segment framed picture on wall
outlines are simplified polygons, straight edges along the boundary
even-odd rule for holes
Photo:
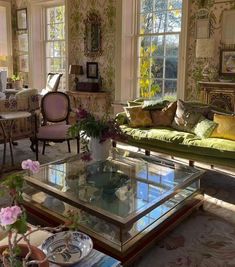
[[[196,22],[196,39],[208,39],[210,37],[210,33],[209,29],[210,29],[209,19],[207,18],[203,19],[198,19]]]
[[[86,67],[87,71],[87,78],[98,79],[98,63],[96,62],[87,62],[86,66],[87,68]]]
[[[18,35],[18,39],[19,51],[22,52],[28,52],[28,34],[26,33],[24,34],[22,34]]]
[[[222,75],[235,76],[235,49],[231,50],[227,49],[223,49],[222,51],[221,49],[220,62],[220,74]]]
[[[20,72],[29,72],[29,62],[28,55],[20,55],[19,58],[19,68]]]
[[[16,14],[17,26],[17,30],[27,30],[27,9],[25,8],[21,9],[16,10]]]

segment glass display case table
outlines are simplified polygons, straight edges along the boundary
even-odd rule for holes
[[[54,225],[66,221],[66,216],[69,210],[74,210],[78,216],[79,229],[92,237],[96,248],[114,257],[126,264],[131,262],[154,242],[172,229],[195,209],[200,207],[203,202],[203,195],[200,189],[200,181],[203,171],[192,167],[159,158],[116,149],[110,150],[110,156],[106,161],[92,162],[85,162],[81,160],[79,155],[59,161],[43,165],[39,173],[31,175],[25,174],[24,205],[29,213],[43,223]]]

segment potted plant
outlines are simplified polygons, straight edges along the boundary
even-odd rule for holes
[[[13,74],[11,78],[13,82],[13,87],[18,90],[22,89],[23,85],[23,81],[21,76],[18,74]]]
[[[111,144],[111,139],[119,139],[124,136],[115,120],[110,118],[108,114],[100,118],[96,117],[92,114],[83,109],[80,108],[76,111],[77,115],[77,121],[74,125],[70,127],[69,132],[70,136],[76,136],[80,133],[82,141],[82,157],[84,160],[88,160],[92,159],[97,160],[103,160],[108,157]]]

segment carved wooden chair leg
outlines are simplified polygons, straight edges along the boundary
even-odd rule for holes
[[[112,141],[112,147],[116,147],[117,146],[117,142],[113,140]]]
[[[150,151],[149,150],[145,150],[145,154],[146,156],[150,156]]]
[[[80,137],[78,137],[76,138],[77,142],[77,154],[81,153],[80,152]]]
[[[189,165],[190,167],[194,167],[194,161],[190,160],[189,161]]]
[[[37,162],[38,160],[38,140],[35,140],[35,147],[36,157]]]
[[[43,148],[42,153],[44,156],[45,153],[46,141],[43,141]]]
[[[70,141],[68,140],[67,139],[68,151],[70,154],[71,152]]]

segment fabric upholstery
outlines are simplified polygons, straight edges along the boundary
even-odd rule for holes
[[[217,126],[218,124],[213,121],[207,119],[203,116],[201,116],[201,117],[196,125],[194,126],[193,131],[196,135],[202,138],[206,138],[210,137],[212,133]]]
[[[214,117],[214,122],[218,124],[217,128],[214,130],[211,136],[212,137],[223,138],[233,140],[235,141],[235,116],[223,115],[215,114]]]
[[[58,89],[60,81],[60,79],[62,75],[63,74],[57,73],[49,73],[47,77],[46,88],[42,89],[41,94],[42,95],[44,95],[49,92],[56,92]]]
[[[69,102],[65,94],[48,94],[44,96],[42,103],[42,108],[43,116],[47,119],[45,120],[53,122],[65,120],[67,117],[70,110],[69,109]]]
[[[152,120],[150,114],[150,112],[148,111],[143,110],[141,106],[136,106],[132,107],[126,107],[124,108],[127,115],[129,121],[129,125],[132,127],[146,127],[151,126],[153,125]]]
[[[71,125],[61,124],[53,124],[55,125],[50,125],[42,126],[40,127],[37,134],[37,138],[40,139],[56,140],[69,139],[68,132],[69,127],[71,127]]]
[[[187,103],[181,100],[178,100],[177,103],[177,107],[174,119],[172,125],[173,128],[181,131],[192,132],[192,130],[195,125],[198,121],[201,115],[200,113],[196,111]]]
[[[169,104],[167,104],[169,105],[161,110],[152,110],[150,111],[154,127],[155,126],[171,126],[172,122],[174,118],[177,106],[177,102],[173,102]]]

